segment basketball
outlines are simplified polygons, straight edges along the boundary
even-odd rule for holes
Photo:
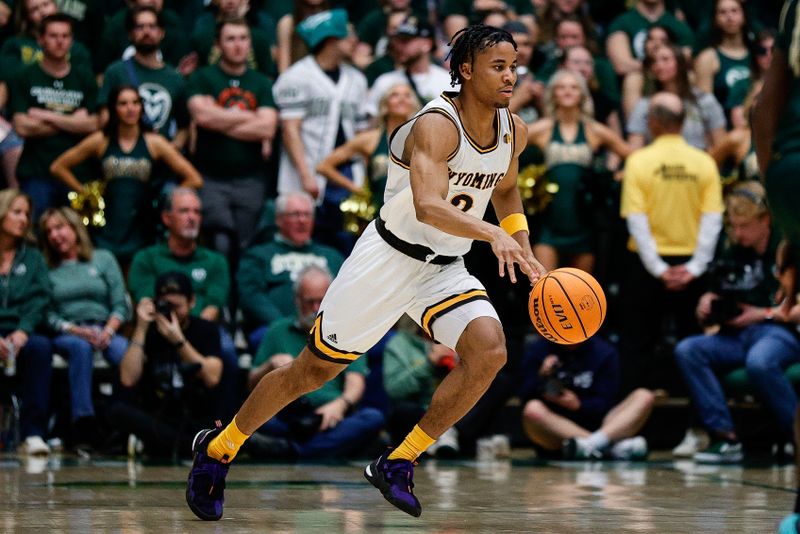
[[[536,330],[546,339],[559,344],[576,344],[586,340],[597,332],[602,324],[606,314],[606,299],[602,288],[595,278],[585,271],[573,268],[560,268],[552,271],[538,280],[531,291],[528,305],[530,317]]]

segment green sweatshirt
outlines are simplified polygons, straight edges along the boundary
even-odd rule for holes
[[[47,324],[53,331],[60,332],[72,323],[78,323],[90,321],[105,322],[111,316],[115,316],[124,322],[131,318],[131,309],[120,267],[112,254],[105,250],[97,249],[90,261],[66,261],[49,271],[49,276],[52,299],[52,304],[47,313]]]
[[[173,254],[165,242],[142,249],[133,258],[128,277],[128,286],[135,303],[146,297],[152,298],[155,291],[155,281],[160,274],[170,271],[178,271],[184,273],[191,279],[196,298],[196,303],[191,314],[197,316],[208,306],[214,306],[220,309],[227,305],[230,287],[229,270],[225,256],[204,247],[197,247],[193,253],[185,257],[179,257]]]
[[[429,406],[435,387],[434,369],[427,356],[431,346],[431,342],[415,335],[404,332],[397,332],[387,343],[384,350],[383,363],[383,379],[385,391],[392,402],[407,401],[417,402],[425,407]]]
[[[0,332],[10,332],[18,329],[30,334],[40,325],[44,318],[45,309],[49,303],[50,298],[46,264],[40,252],[29,244],[22,244],[18,249],[8,274],[0,275]]]
[[[248,328],[253,328],[270,323],[281,317],[294,317],[297,313],[293,291],[293,282],[301,270],[311,265],[327,268],[335,277],[344,261],[340,253],[333,248],[311,242],[300,246],[295,246],[285,241],[279,234],[274,241],[254,247],[246,251],[241,261],[238,273],[239,301]]]

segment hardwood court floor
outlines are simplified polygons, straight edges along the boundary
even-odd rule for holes
[[[418,520],[393,509],[362,477],[362,464],[322,465],[277,465],[235,464],[229,473],[225,517],[218,523],[205,523],[195,519],[184,503],[185,466],[154,466],[132,461],[55,459],[37,464],[7,456],[0,458],[0,532],[74,532],[164,533],[247,532],[336,534],[379,533],[594,533],[774,533],[779,519],[793,507],[793,466],[696,467],[690,462],[675,462],[665,459],[636,464],[610,463],[547,463],[528,460],[447,463],[427,460],[416,469],[416,490],[425,510]]]

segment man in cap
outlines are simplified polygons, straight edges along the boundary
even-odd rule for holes
[[[431,55],[435,48],[435,36],[433,26],[413,15],[406,18],[394,32],[396,61],[402,66],[378,77],[371,87],[365,111],[371,117],[377,116],[380,99],[392,86],[402,83],[409,84],[423,105],[437,97],[445,90],[452,90],[450,75],[448,71],[432,62]]]
[[[120,365],[120,382],[122,387],[129,390],[137,386],[142,400],[138,403],[118,402],[110,407],[107,414],[109,421],[121,432],[133,434],[141,439],[149,455],[169,458],[177,451],[184,451],[193,432],[203,426],[197,424],[213,410],[216,399],[215,389],[222,375],[219,329],[215,324],[190,314],[196,301],[190,278],[179,271],[169,271],[158,277],[155,284],[156,300],[144,299],[137,305],[137,320],[129,347]],[[120,397],[132,397],[123,393]]]
[[[367,93],[367,82],[363,74],[344,62],[352,53],[356,43],[350,36],[346,12],[342,9],[332,9],[309,17],[297,26],[296,30],[312,52],[291,66],[277,80],[274,87],[275,100],[280,111],[283,141],[278,182],[278,193],[304,190],[319,201],[323,198],[326,180],[315,172],[316,165],[335,148],[354,136],[361,120],[361,109]],[[363,172],[359,166],[354,165],[353,174]]]

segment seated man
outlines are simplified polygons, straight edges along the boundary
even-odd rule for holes
[[[245,321],[245,328],[249,333],[249,341],[252,347],[258,347],[268,325],[280,318],[293,317],[297,311],[293,294],[292,286],[301,270],[312,264],[328,270],[335,276],[343,262],[342,256],[334,249],[317,243],[311,239],[314,226],[314,203],[309,194],[302,192],[291,192],[279,196],[275,203],[276,220],[278,231],[273,241],[255,246],[247,250],[240,263],[238,274],[239,302]]]
[[[526,402],[523,412],[523,427],[527,435],[539,449],[552,454],[560,450],[565,459],[643,459],[648,453],[647,443],[643,437],[636,435],[646,422],[652,410],[654,396],[649,390],[641,388],[634,390],[619,404],[614,404],[618,396],[620,379],[619,356],[615,348],[598,335],[583,343],[570,346],[558,345],[541,338],[530,348],[523,364],[524,379],[521,396]]]
[[[219,330],[215,324],[190,314],[196,300],[190,278],[177,270],[160,275],[155,285],[156,300],[142,299],[137,306],[137,320],[129,347],[120,365],[120,383],[127,390],[120,396],[128,400],[115,403],[108,410],[106,416],[111,425],[124,434],[134,434],[143,441],[145,451],[151,456],[171,457],[178,451],[187,451],[193,437],[213,410],[217,399],[216,392],[222,373]],[[140,396],[139,402],[132,402],[132,390],[135,386]]]
[[[365,391],[366,358],[359,358],[340,375],[317,390],[295,401],[262,426],[253,437],[259,434],[287,439],[288,454],[302,459],[338,456],[354,452],[367,445],[383,429],[384,417],[379,410],[372,408],[355,408]],[[312,265],[303,269],[298,275],[294,285],[294,293],[298,314],[277,320],[271,326],[258,349],[247,382],[252,390],[264,375],[290,362],[297,357],[306,345],[309,331],[313,325],[323,297],[331,282],[330,272],[318,266]],[[259,456],[259,438],[248,443],[248,453]],[[267,456],[274,458],[278,449],[273,442]]]
[[[729,243],[722,244],[711,272],[712,290],[702,295],[697,307],[697,315],[702,323],[721,327],[712,335],[699,335],[686,338],[675,347],[675,356],[702,424],[711,436],[710,446],[694,455],[695,461],[706,463],[736,463],[743,459],[742,446],[735,431],[724,393],[714,372],[745,366],[755,393],[777,420],[782,438],[788,442],[792,440],[793,416],[798,401],[791,385],[782,372],[791,364],[800,361],[800,342],[785,324],[778,321],[777,309],[773,307],[773,299],[779,285],[773,274],[779,237],[772,229],[763,186],[758,182],[745,182],[733,189],[726,199],[729,225]]]
[[[161,220],[167,230],[166,241],[140,250],[134,256],[128,275],[128,285],[134,303],[152,299],[155,282],[160,275],[172,271],[182,272],[190,278],[197,305],[191,311],[192,315],[218,324],[222,351],[218,353],[225,367],[219,390],[220,402],[215,413],[217,417],[224,419],[230,416],[238,399],[238,357],[233,338],[224,325],[224,309],[228,303],[230,278],[227,261],[223,255],[200,245],[199,236],[202,220],[202,204],[197,192],[189,188],[179,187],[172,190],[161,214]]]

